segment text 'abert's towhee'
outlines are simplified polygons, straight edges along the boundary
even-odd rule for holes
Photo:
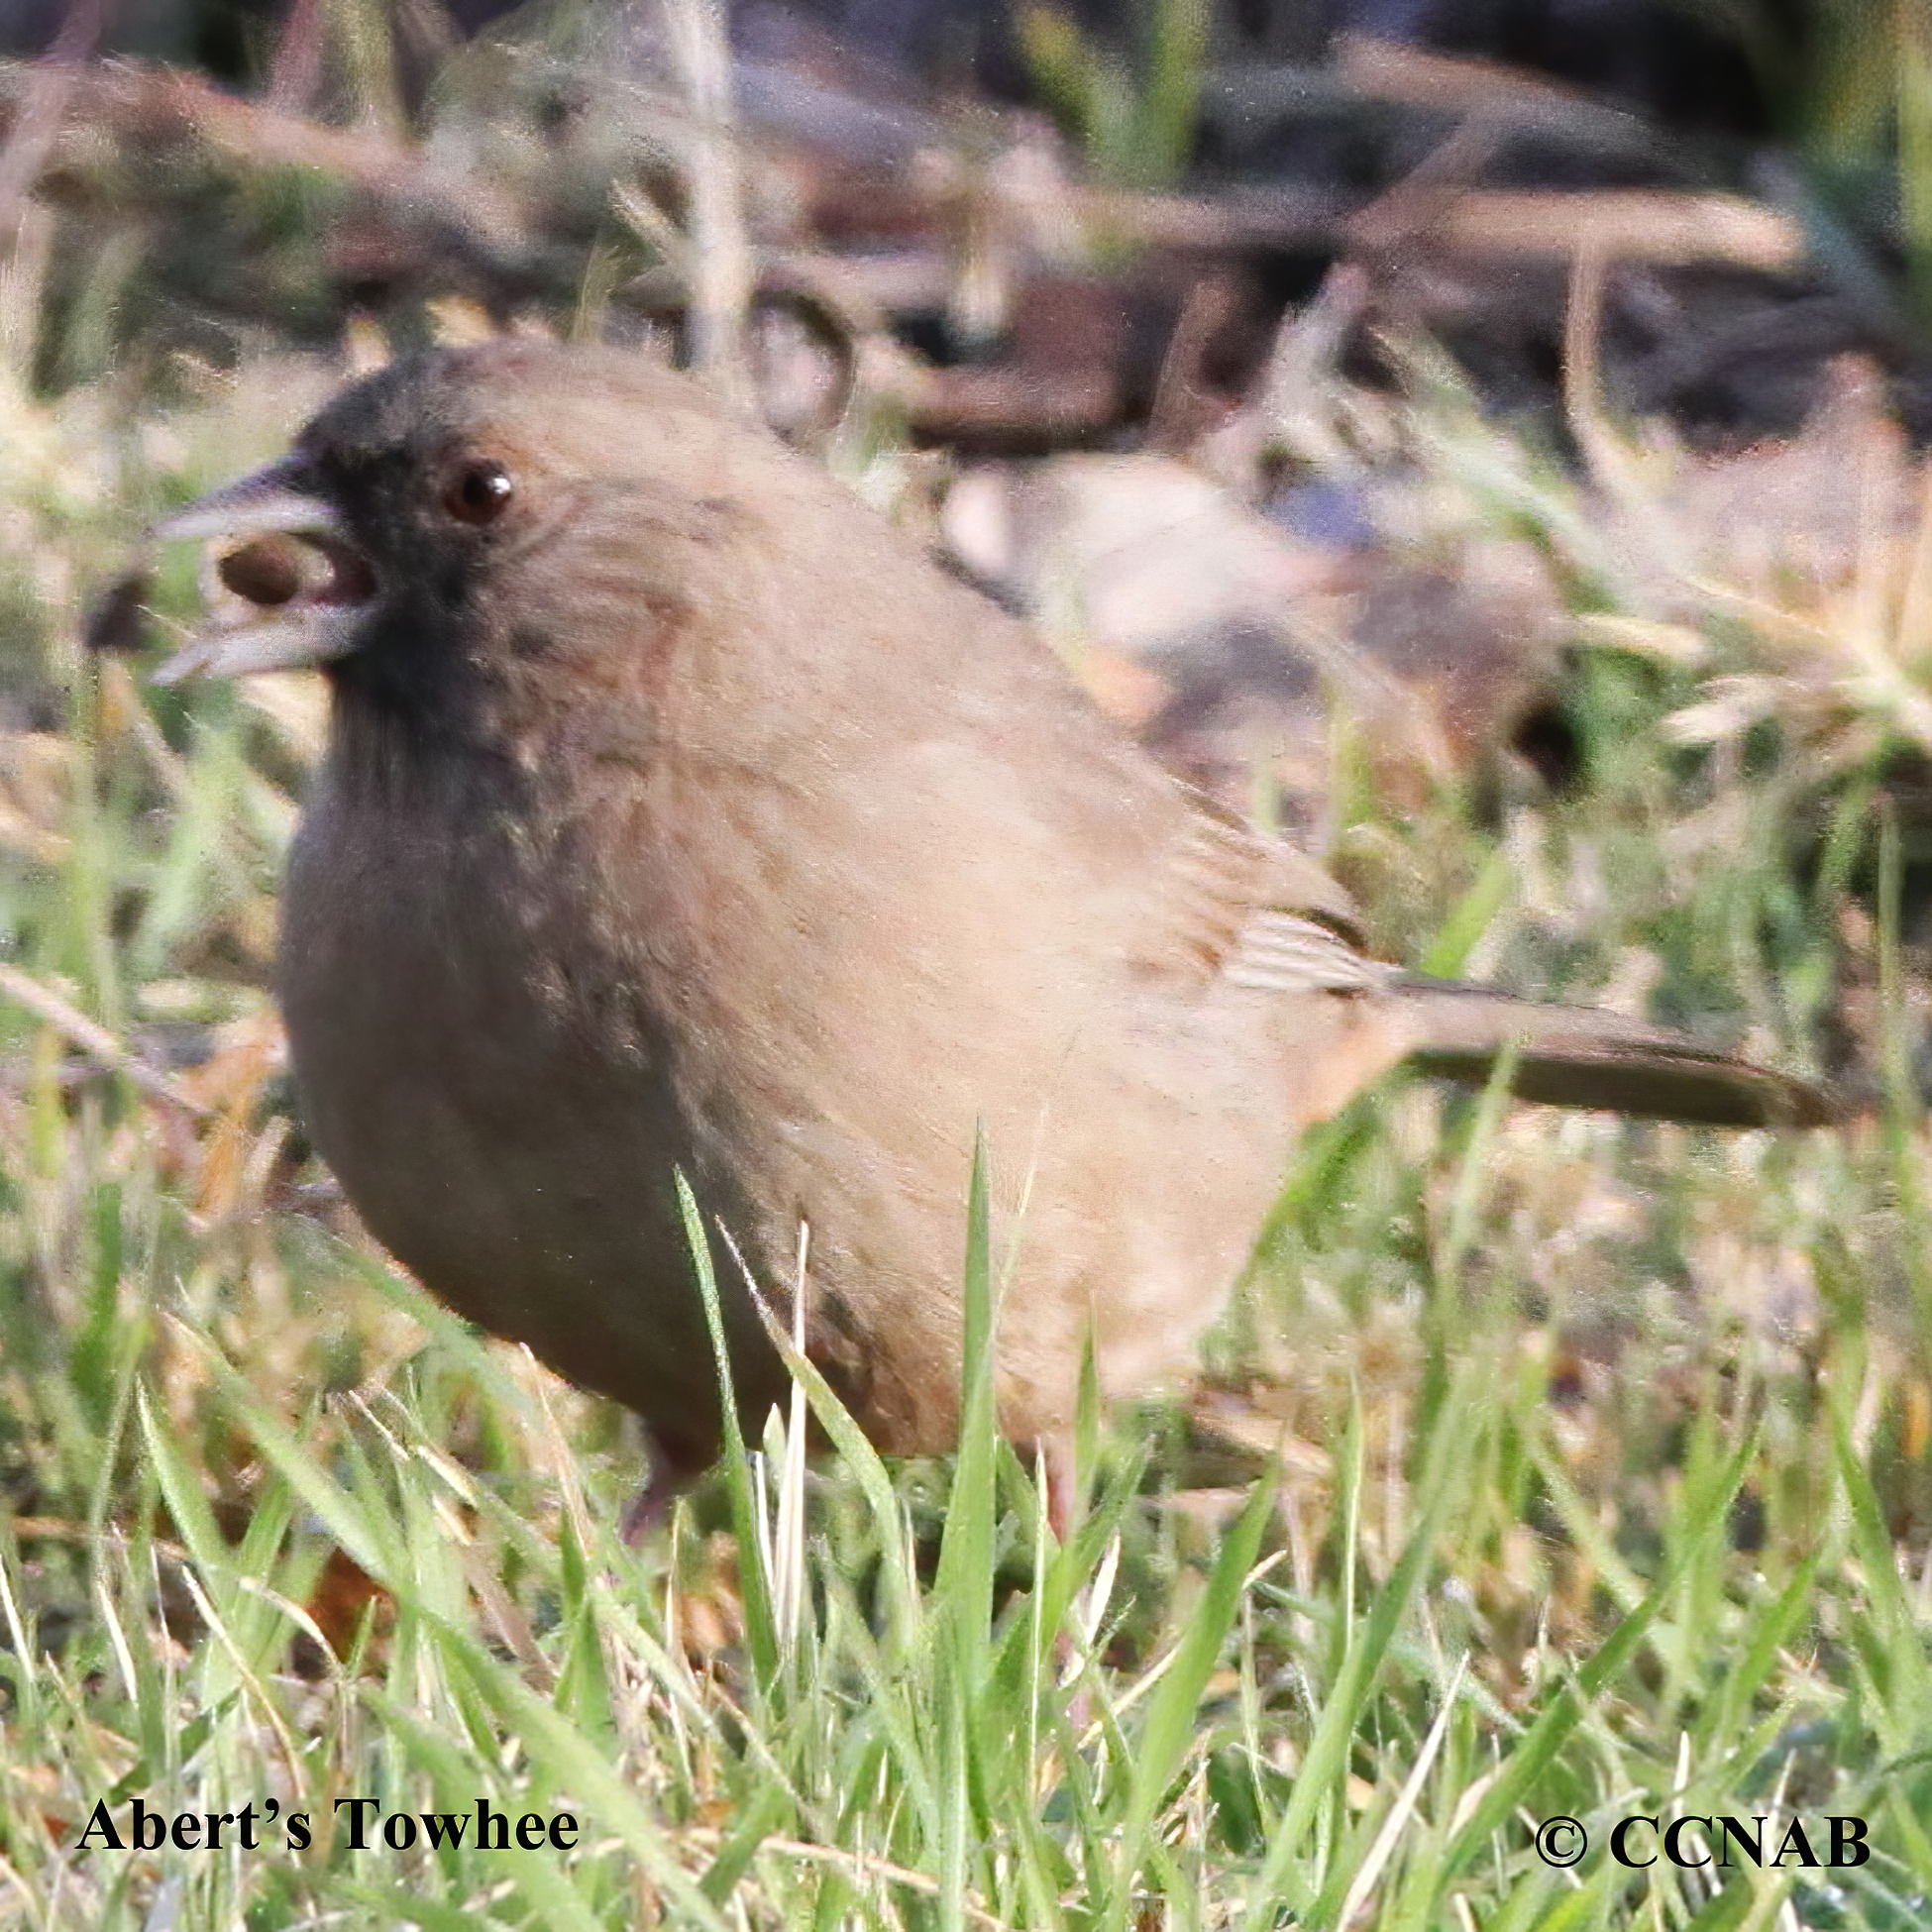
[[[1346,896],[1307,857],[1214,816],[1089,704],[1044,646],[807,463],[644,357],[514,341],[406,361],[349,389],[304,431],[287,460],[201,501],[162,533],[214,539],[234,604],[163,676],[322,665],[334,690],[330,742],[293,843],[278,985],[311,1133],[375,1234],[451,1306],[646,1418],[667,1483],[703,1467],[720,1441],[715,1376],[673,1185],[677,1168],[781,1299],[809,1226],[808,1347],[882,1449],[943,1449],[956,1434],[966,1191],[978,1124],[984,1123],[1019,1259],[998,1314],[996,1400],[1013,1440],[1064,1438],[1089,1337],[1105,1391],[1131,1394],[1181,1372],[1239,1270],[1300,1134],[1400,1059],[1469,1080],[1515,1043],[1515,1091],[1540,1100],[1731,1126],[1815,1125],[1829,1110],[1817,1089],[1612,1016],[1408,977],[1351,945]],[[741,1408],[761,1419],[783,1377],[748,1291],[729,1265],[719,1271]]]

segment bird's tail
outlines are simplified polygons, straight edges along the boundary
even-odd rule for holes
[[[1515,1094],[1533,1101],[1731,1127],[1823,1126],[1841,1117],[1842,1108],[1825,1087],[1703,1047],[1683,1036],[1590,1008],[1537,1002],[1447,981],[1407,980],[1399,983],[1414,1040],[1412,1062],[1425,1072],[1470,1084],[1486,1082],[1499,1056],[1513,1044],[1519,1052],[1510,1086]]]

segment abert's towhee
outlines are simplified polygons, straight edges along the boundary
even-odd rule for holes
[[[205,498],[162,532],[213,539],[232,606],[163,676],[322,665],[333,690],[331,736],[292,849],[283,912],[279,992],[312,1135],[376,1237],[451,1306],[643,1416],[661,1452],[654,1487],[701,1469],[720,1440],[715,1376],[672,1183],[676,1167],[782,1300],[809,1225],[808,1345],[874,1441],[892,1452],[944,1449],[955,1434],[965,1195],[978,1123],[996,1157],[996,1213],[1020,1236],[996,1338],[1000,1425],[1019,1442],[1066,1432],[1088,1336],[1108,1393],[1138,1392],[1186,1368],[1283,1179],[1296,1138],[1398,1060],[1473,1081],[1513,1042],[1516,1092],[1539,1100],[1730,1126],[1815,1125],[1829,1112],[1818,1089],[1613,1016],[1409,977],[1355,949],[1346,898],[1310,858],[1213,815],[1088,703],[1044,646],[809,464],[643,356],[510,341],[403,362],[344,392],[274,467]],[[741,1407],[760,1419],[783,1379],[749,1293],[730,1265],[719,1270]]]

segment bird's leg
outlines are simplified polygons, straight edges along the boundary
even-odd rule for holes
[[[1075,1445],[1070,1433],[1056,1432],[1038,1439],[1036,1448],[1045,1488],[1045,1523],[1058,1544],[1064,1549],[1072,1527],[1077,1485]]]
[[[1063,1430],[1038,1439],[1036,1449],[1040,1477],[1045,1488],[1044,1507],[1045,1526],[1064,1552],[1074,1523],[1078,1496],[1077,1463],[1074,1437]],[[1049,1657],[1055,1684],[1070,1677],[1079,1661],[1070,1632],[1064,1622],[1053,1633]],[[1068,1701],[1066,1718],[1076,1737],[1086,1730],[1092,1719],[1092,1701],[1084,1684],[1076,1684]]]
[[[647,1423],[643,1425],[647,1455],[647,1475],[622,1512],[619,1533],[624,1546],[634,1549],[668,1522],[676,1501],[690,1490],[715,1458],[694,1449],[690,1444]]]

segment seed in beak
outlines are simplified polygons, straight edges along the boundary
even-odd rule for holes
[[[218,580],[227,590],[261,609],[277,609],[300,599],[313,604],[351,604],[366,600],[374,591],[374,578],[367,564],[354,549],[319,533],[268,531],[222,555],[214,566]]]
[[[259,606],[279,606],[296,598],[313,574],[314,551],[295,537],[279,532],[262,536],[221,557],[216,570],[222,584],[232,592]]]

